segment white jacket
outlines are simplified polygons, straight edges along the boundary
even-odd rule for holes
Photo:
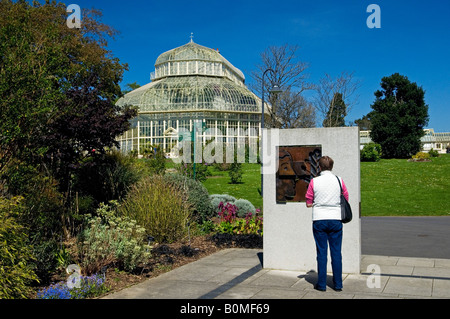
[[[313,199],[312,216],[313,221],[322,220],[341,220],[340,195],[341,192],[338,180],[334,174],[330,171],[323,171],[320,175],[312,180],[308,189],[307,196],[307,201]],[[344,191],[344,195],[348,200],[348,193],[342,178],[339,178]]]

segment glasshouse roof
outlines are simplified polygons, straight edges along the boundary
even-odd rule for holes
[[[139,107],[139,113],[196,112],[208,111],[212,112],[261,113],[261,100],[245,86],[243,74],[215,50],[197,44],[192,41],[185,45],[166,52],[160,55],[155,64],[155,70],[151,75],[152,82],[145,85],[127,94],[116,103],[120,106],[131,105]]]
[[[241,79],[243,81],[245,80],[245,76],[240,70],[235,67],[220,54],[218,50],[212,49],[195,43],[191,40],[192,41],[182,46],[168,51],[161,54],[157,59],[155,65],[156,68],[162,64],[169,62],[186,61],[195,61],[216,62],[223,63],[235,72]]]
[[[167,77],[157,81],[152,82],[125,95],[118,103],[120,105],[133,105],[139,107],[139,113],[172,112],[213,111],[229,112],[260,113],[260,101],[258,97],[244,87],[240,86],[225,78],[220,78],[196,76],[184,76],[182,77]]]

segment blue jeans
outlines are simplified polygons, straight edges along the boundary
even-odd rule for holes
[[[342,241],[342,222],[339,220],[319,220],[317,221],[313,221],[313,233],[316,245],[317,259],[318,277],[317,288],[324,290],[326,289],[327,267],[327,243],[330,243],[330,252],[333,277],[334,289],[342,289],[342,257],[341,253]]]

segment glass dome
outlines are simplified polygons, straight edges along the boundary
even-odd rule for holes
[[[211,130],[202,136],[203,143],[210,137],[221,139],[227,143],[238,137],[242,138],[242,130],[246,130],[247,142],[259,140],[260,131],[261,111],[261,100],[245,86],[245,78],[242,72],[225,59],[218,51],[197,44],[192,41],[184,45],[163,53],[157,59],[155,65],[155,71],[151,73],[151,82],[125,95],[117,101],[117,106],[132,105],[138,107],[138,115],[131,123],[132,129],[119,138],[119,142],[123,151],[136,151],[141,154],[143,145],[161,145],[166,152],[170,152],[170,148],[176,140],[176,136],[180,129],[187,129],[192,132],[195,123],[202,122],[204,127]],[[265,113],[268,113],[268,107],[265,103]],[[211,136],[206,136],[212,132],[216,132]]]
[[[152,75],[152,81],[167,76],[174,76],[199,74],[209,76],[224,76],[229,78],[234,81],[241,82],[237,84],[244,84],[245,80],[244,74],[223,57],[217,50],[211,49],[197,44],[192,41],[184,45],[161,54],[156,61],[155,66],[155,71]]]
[[[117,104],[122,105],[133,105],[139,107],[139,113],[175,111],[173,112],[199,111],[243,112],[248,113],[260,113],[259,100],[254,94],[244,87],[238,85],[228,79],[211,77],[191,76],[174,77],[174,78],[167,77],[151,83],[128,94]]]

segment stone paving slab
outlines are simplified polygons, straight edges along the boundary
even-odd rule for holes
[[[131,287],[104,297],[106,299],[291,299],[348,299],[387,298],[391,299],[430,298],[450,298],[450,260],[441,259],[406,257],[363,255],[361,261],[361,274],[343,274],[343,291],[337,292],[332,290],[332,277],[330,273],[327,278],[327,292],[320,292],[313,289],[315,283],[317,279],[317,273],[313,270],[308,272],[271,269],[264,269],[261,264],[262,258],[262,250],[256,249],[233,249],[224,250]],[[374,266],[379,273],[372,273]]]

